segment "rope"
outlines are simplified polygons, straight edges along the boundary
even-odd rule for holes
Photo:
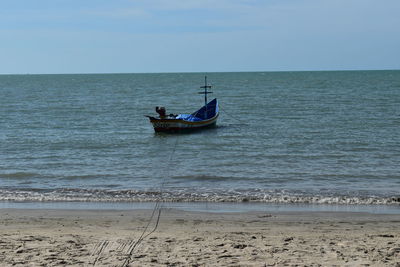
[[[162,183],[160,189],[160,193],[148,222],[140,236],[136,242],[130,246],[127,257],[121,267],[125,267],[129,264],[135,249],[142,241],[153,233],[155,232],[158,227],[161,214],[163,207],[162,203],[160,204],[162,197],[163,192],[166,181],[166,177],[170,177],[170,166],[178,144],[178,134],[172,151],[169,158],[168,163],[166,176],[163,177]],[[152,221],[157,210],[158,210],[158,214],[154,228],[149,232],[146,234],[147,231]]]
[[[225,112],[223,113],[230,117],[234,119],[240,123],[246,125],[247,125],[249,124],[240,118],[233,115],[231,114],[233,113],[228,112],[224,109],[222,108],[220,104],[219,105],[219,109]]]
[[[128,250],[128,255],[121,267],[127,267],[130,262],[136,248],[140,245],[142,241],[156,231],[158,227],[163,207],[163,204],[161,203],[163,192],[165,185],[166,181],[166,177],[170,177],[171,162],[172,162],[178,143],[178,139],[179,135],[177,135],[174,146],[169,158],[168,163],[166,175],[163,178],[160,188],[160,194],[153,209],[153,210],[148,222],[145,227],[140,236],[135,243],[132,244]],[[158,213],[154,228],[146,234],[150,225],[153,220],[157,210]],[[246,125],[242,120],[235,116],[234,116],[227,112],[219,105],[220,109],[224,111],[224,113],[236,120]]]

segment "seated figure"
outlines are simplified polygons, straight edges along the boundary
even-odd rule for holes
[[[159,115],[161,119],[167,118],[166,117],[166,111],[165,107],[158,107],[157,105],[156,110],[156,111]]]
[[[167,118],[168,117],[175,118],[179,115],[172,114],[172,113],[167,116],[166,114],[166,110],[165,107],[158,107],[157,105],[156,110],[157,114],[158,113],[160,118],[163,119]]]

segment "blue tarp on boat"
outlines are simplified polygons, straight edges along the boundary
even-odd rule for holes
[[[180,114],[175,118],[178,119],[182,119],[186,121],[191,121],[193,122],[205,120],[213,118],[218,112],[218,104],[217,99],[213,99],[213,100],[209,102],[206,106],[204,106],[195,112],[191,114]]]

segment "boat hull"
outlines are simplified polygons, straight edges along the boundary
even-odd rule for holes
[[[194,131],[214,127],[216,124],[218,117],[218,113],[212,118],[207,120],[197,121],[188,121],[181,119],[162,119],[151,117],[149,117],[150,121],[152,124],[155,132],[183,132]]]

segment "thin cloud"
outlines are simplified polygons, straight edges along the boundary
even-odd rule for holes
[[[141,8],[135,8],[130,7],[126,8],[108,9],[86,10],[81,13],[84,14],[97,17],[106,18],[118,19],[119,18],[147,18],[151,17],[151,13]]]

